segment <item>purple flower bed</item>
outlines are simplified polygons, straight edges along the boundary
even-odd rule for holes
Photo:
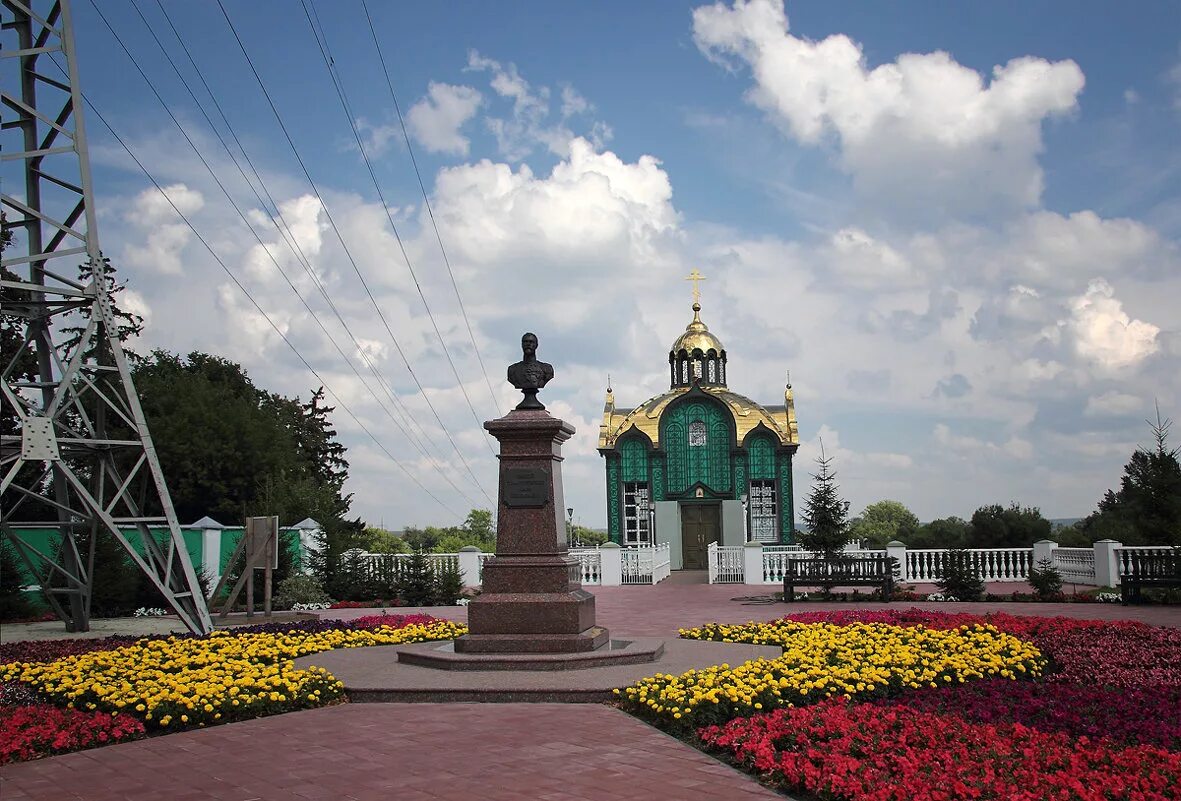
[[[1132,745],[1152,745],[1174,751],[1181,750],[1181,687],[1166,686],[1119,689],[1101,686],[1060,683],[1016,682],[1004,679],[987,679],[956,686],[913,691],[892,699],[874,702],[884,706],[900,706],[918,711],[957,716],[971,722],[988,724],[1017,723],[1043,731],[1062,731],[1077,737],[1112,740]]]
[[[153,635],[142,637],[115,635],[103,638],[59,640],[23,641],[0,645],[0,664],[15,662],[48,662],[67,656],[98,651],[113,650],[143,640],[165,639],[170,636],[178,638],[188,638],[196,636],[191,634]],[[387,614],[366,616],[350,620],[324,619],[312,619],[284,622],[275,622],[235,627],[231,630],[237,634],[284,634],[289,632],[316,633],[338,630],[350,631],[375,629],[383,625],[398,628],[409,625],[425,625],[436,620],[432,616],[420,614],[414,615]]]
[[[51,661],[67,656],[103,650],[110,650],[129,645],[137,641],[138,637],[119,635],[115,635],[104,638],[22,641],[0,644],[0,664],[15,662],[44,662]]]

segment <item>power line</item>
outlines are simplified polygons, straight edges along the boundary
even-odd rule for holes
[[[318,373],[287,337],[213,249],[207,241],[173,202],[156,179],[87,97],[83,95],[85,103],[121,146],[176,213],[185,223],[227,275],[242,292],[277,334],[303,364],[333,396],[337,403],[386,455],[416,485],[451,515],[457,515],[454,511],[421,483],[376,437],[342,399],[326,380]],[[54,64],[62,69],[55,59]]]
[[[430,220],[462,315],[488,390],[495,410],[500,408],[485,366],[452,269],[423,181],[394,89],[388,68],[368,9],[366,0],[362,0],[362,6],[394,106],[422,196]]]
[[[160,49],[247,184],[285,243],[295,256],[345,331],[356,346],[360,357],[394,405],[405,418],[408,429],[403,429],[400,423],[382,403],[382,408],[407,436],[416,449],[428,460],[435,458],[429,454],[413,429],[417,422],[390,388],[389,383],[368,357],[358,337],[354,334],[312,266],[294,234],[280,207],[271,194],[203,74],[160,0],[156,3],[214,105],[226,127],[270,204],[264,201],[198,99],[187,81],[156,35],[154,30],[138,6],[138,0],[132,0],[132,4]],[[372,390],[346,356],[347,362],[372,395]]]
[[[171,111],[154,85],[100,9],[95,6],[95,10],[116,41],[132,63],[181,134],[200,160],[226,198],[254,236],[259,245],[268,256],[277,271],[311,316],[341,356],[361,381],[381,407],[409,440],[409,434],[389,411],[360,375],[351,361],[328,331],[319,317],[303,297],[280,266],[274,255],[255,230],[250,224],[245,214],[234,200],[224,185],[179,121]],[[436,466],[436,468],[445,481],[449,484],[470,503],[472,499],[461,489],[455,485],[442,469]],[[423,452],[424,457],[430,458]],[[363,349],[362,358],[364,359]]]
[[[482,431],[482,422],[469,396],[428,302],[384,196],[371,161],[361,139],[344,85],[337,73],[325,32],[313,4],[310,11],[308,0],[300,0],[306,17],[331,78],[347,120],[398,245],[411,277],[455,378],[478,428]],[[497,455],[486,437],[485,442],[492,456]],[[317,35],[317,24],[320,30]]]
[[[483,489],[463,454],[435,408],[424,388],[419,380],[391,329],[385,315],[374,297],[334,220],[327,205],[320,194],[274,102],[225,8],[222,0],[217,0],[220,9],[248,65],[267,101],[291,149],[305,176],[320,199],[328,221],[336,233],[341,245],[365,291],[403,362],[439,425],[466,469],[489,502],[495,506],[491,499]]]

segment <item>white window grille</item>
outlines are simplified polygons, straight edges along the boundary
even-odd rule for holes
[[[649,545],[651,541],[649,522],[649,500],[650,496],[648,484],[639,482],[624,482],[624,539],[626,545]]]
[[[711,383],[717,383],[717,364],[715,360],[711,359],[708,363],[708,381]]]
[[[694,359],[692,365],[693,377],[696,379],[701,379],[703,374],[702,367],[702,361],[698,359]]]
[[[705,423],[699,419],[690,423],[688,430],[688,444],[692,447],[704,447],[707,443],[707,431]]]
[[[774,542],[778,541],[777,530],[777,502],[775,480],[751,480],[749,488],[749,497],[750,531],[752,541],[765,542]]]

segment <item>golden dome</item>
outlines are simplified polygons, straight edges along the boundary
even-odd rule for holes
[[[680,352],[682,349],[691,354],[695,349],[699,349],[706,354],[711,348],[720,355],[723,350],[723,346],[716,336],[711,333],[708,328],[700,319],[700,304],[695,302],[692,307],[694,314],[693,319],[674,343],[671,350],[674,354]]]

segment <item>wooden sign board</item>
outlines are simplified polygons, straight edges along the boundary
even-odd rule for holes
[[[255,517],[247,518],[244,534],[245,542],[245,552],[249,555],[261,554],[264,558],[254,563],[253,568],[258,569],[265,568],[266,562],[270,562],[272,569],[277,569],[279,565],[279,520],[277,516],[270,517]]]
[[[254,578],[256,569],[264,569],[264,615],[271,616],[273,570],[278,567],[279,523],[277,516],[247,518],[244,530],[224,573],[210,597],[211,601],[218,597],[230,574],[230,570],[244,555],[246,563],[226,599],[220,614],[222,618],[227,616],[244,588],[246,592],[246,616],[251,619],[254,615]]]

